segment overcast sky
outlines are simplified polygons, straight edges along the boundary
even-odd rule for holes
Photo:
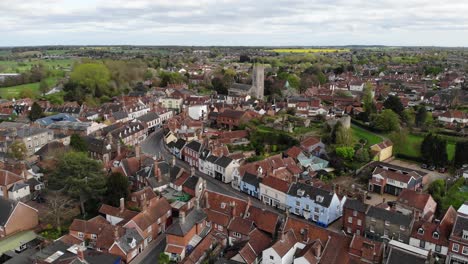
[[[151,45],[240,45],[267,46],[292,45],[345,45],[358,44],[363,45],[378,44],[383,45],[468,46],[468,0],[462,0],[266,0],[0,0],[0,46],[59,45],[103,45],[116,44]]]

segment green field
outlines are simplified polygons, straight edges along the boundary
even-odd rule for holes
[[[353,125],[352,125],[351,129],[352,129],[354,137],[358,140],[363,139],[367,141],[369,146],[379,143],[383,141],[382,137],[369,131],[357,126]]]
[[[399,149],[396,148],[394,151],[396,153],[404,154],[409,156],[418,157],[421,155],[420,151],[420,147],[424,137],[417,135],[409,134],[407,138],[408,140],[408,144],[405,144],[405,146]],[[447,143],[447,149],[448,159],[451,160],[453,159],[455,151],[455,143],[452,141],[448,140]]]
[[[29,70],[34,65],[41,63],[45,64],[50,69],[65,69],[69,68],[73,65],[74,61],[73,59],[29,59],[27,60],[8,60],[0,61],[0,72],[24,72]]]
[[[297,48],[285,48],[283,49],[277,49],[267,50],[270,51],[280,53],[327,53],[344,52],[348,52],[351,50],[347,49],[334,49],[322,48],[324,49],[318,48],[303,48],[305,49]]]
[[[34,94],[35,96],[39,95],[39,87],[40,83],[38,81],[37,83],[33,83],[20,85],[16,86],[1,88],[0,89],[0,97],[3,98],[9,99],[10,98],[18,98],[19,94],[24,90],[31,90]],[[51,77],[46,79],[50,87],[54,86],[57,83],[58,79],[56,78]]]

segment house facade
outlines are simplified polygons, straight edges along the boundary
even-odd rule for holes
[[[4,237],[9,236],[18,232],[34,229],[39,224],[38,211],[34,208],[24,203],[11,200],[3,198],[0,198],[0,239]]]
[[[410,171],[410,172],[392,168],[390,167],[383,167],[377,166],[374,170],[372,174],[372,178],[369,182],[369,191],[382,194],[386,193],[398,196],[404,188],[405,189],[416,190],[422,186],[423,178],[424,176],[415,171]]]
[[[199,142],[194,140],[185,145],[185,146],[182,150],[182,156],[185,162],[187,162],[189,165],[198,169],[199,165],[199,157],[202,150],[202,144]]]
[[[268,205],[282,210],[286,210],[287,206],[287,193],[289,189],[289,184],[288,182],[269,176],[271,177],[265,177],[259,185],[260,187],[260,193],[261,199],[264,203]]]
[[[365,226],[365,236],[378,241],[382,241],[397,240],[404,243],[409,243],[410,236],[414,221],[413,217],[410,215],[405,215],[395,211],[372,206],[368,210],[366,215]]]
[[[355,234],[360,236],[364,235],[365,228],[366,214],[368,206],[359,200],[351,199],[347,199],[343,207],[343,214],[342,219],[343,229],[347,234],[351,235]]]
[[[287,196],[287,201],[286,201],[289,212],[303,217],[318,224],[318,225],[326,227],[337,219],[342,216],[343,203],[346,199],[344,196],[341,201],[335,192],[328,191],[309,185],[302,183],[293,183],[289,189]]]

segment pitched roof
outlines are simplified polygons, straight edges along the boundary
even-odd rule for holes
[[[229,164],[234,160],[230,158],[225,156],[221,156],[223,157],[218,158],[215,163],[217,165],[222,166],[220,167],[225,168],[229,166]]]
[[[301,144],[302,147],[307,148],[308,148],[312,146],[319,143],[320,142],[320,138],[314,137],[307,137],[306,139],[302,140],[300,144]]]
[[[242,178],[241,181],[242,181],[253,186],[257,188],[259,188],[259,183],[260,183],[262,179],[258,177],[257,176],[250,173],[246,172]]]
[[[353,210],[357,210],[356,211],[365,213],[367,209],[368,206],[361,201],[356,199],[350,199],[348,198],[345,203],[344,205],[344,209],[345,208]]]
[[[268,235],[257,229],[253,229],[249,234],[249,240],[239,251],[239,253],[246,262],[248,264],[254,263],[258,256],[262,254],[263,250],[267,249],[271,243],[272,239]]]
[[[273,177],[269,176],[264,178],[263,179],[261,184],[263,184],[281,192],[286,193],[288,192],[289,187],[289,183],[280,179]]]
[[[184,147],[194,150],[196,152],[200,152],[202,146],[200,142],[194,140],[190,142]]]
[[[178,236],[185,236],[196,224],[201,222],[202,221],[207,217],[206,213],[202,210],[196,208],[191,211],[186,215],[184,220],[180,219],[176,220],[166,231],[167,234]]]
[[[272,245],[272,247],[281,258],[294,247],[294,246],[298,241],[293,231],[289,230],[291,231],[287,231],[281,235],[281,236],[277,241],[277,242]]]
[[[122,218],[125,223],[129,221],[131,219],[138,214],[138,212],[132,211],[125,208],[124,207],[122,211],[120,207],[114,207],[106,204],[102,204],[99,210],[99,213],[116,217],[121,218]]]
[[[412,219],[412,215],[405,215],[395,211],[392,211],[377,207],[371,206],[367,212],[367,216],[386,221],[389,221],[390,223],[399,225],[407,227],[411,225]]]
[[[399,195],[397,201],[400,204],[404,205],[421,210],[422,212],[429,201],[432,197],[430,194],[420,192],[408,189],[403,189]]]
[[[273,235],[276,231],[277,226],[280,221],[280,216],[276,213],[263,209],[254,206],[250,206],[248,211],[248,215],[246,218],[253,221],[256,227],[261,230]]]
[[[308,195],[309,199],[316,201],[314,202],[325,207],[329,207],[333,197],[336,193],[331,193],[328,191],[314,186],[298,182],[297,183],[293,183],[289,189],[288,194],[288,195],[296,197],[307,197]]]
[[[390,247],[389,254],[388,253],[386,264],[398,264],[402,263],[421,264],[425,264],[427,259],[425,256],[418,255],[408,251],[394,247]]]
[[[299,154],[303,152],[302,151],[299,147],[295,146],[294,146],[290,148],[286,151],[286,155],[288,155],[288,156],[293,158],[296,159]]]
[[[15,201],[2,198],[0,198],[0,226],[4,226],[8,220],[17,204]]]
[[[239,233],[244,235],[248,235],[253,229],[254,228],[253,221],[239,217],[234,217],[230,222],[228,226],[228,230],[231,231]]]
[[[10,185],[14,183],[22,180],[22,178],[18,175],[9,171],[0,169],[0,186],[6,186]]]

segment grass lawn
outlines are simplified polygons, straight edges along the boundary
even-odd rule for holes
[[[380,136],[370,131],[364,129],[360,127],[353,125],[352,124],[351,128],[354,136],[357,140],[364,139],[367,141],[369,146],[379,143],[383,141],[383,138]]]
[[[407,144],[403,147],[399,149],[395,148],[394,151],[396,153],[404,154],[409,156],[418,157],[420,156],[420,146],[424,138],[421,136],[410,134],[408,136],[408,144]],[[448,159],[451,160],[453,159],[455,152],[455,142],[448,140],[447,143],[447,149]]]
[[[42,63],[49,67],[51,69],[60,69],[69,68],[73,65],[74,61],[73,59],[28,59],[26,60],[8,60],[0,61],[0,68],[5,68],[1,70],[4,72],[24,72],[29,70],[32,66],[37,64]]]
[[[463,177],[462,177],[455,182],[453,186],[451,186],[446,195],[442,200],[442,206],[444,210],[448,208],[451,204],[454,208],[457,208],[461,206],[464,202],[468,200],[468,191],[466,190],[467,186],[463,183],[465,182]]]
[[[39,95],[39,89],[40,83],[38,82],[36,83],[24,84],[22,85],[7,87],[0,88],[0,97],[3,98],[18,98],[19,95],[21,91],[30,89],[34,94]],[[47,81],[50,87],[54,86],[57,82],[57,78],[48,78]]]

